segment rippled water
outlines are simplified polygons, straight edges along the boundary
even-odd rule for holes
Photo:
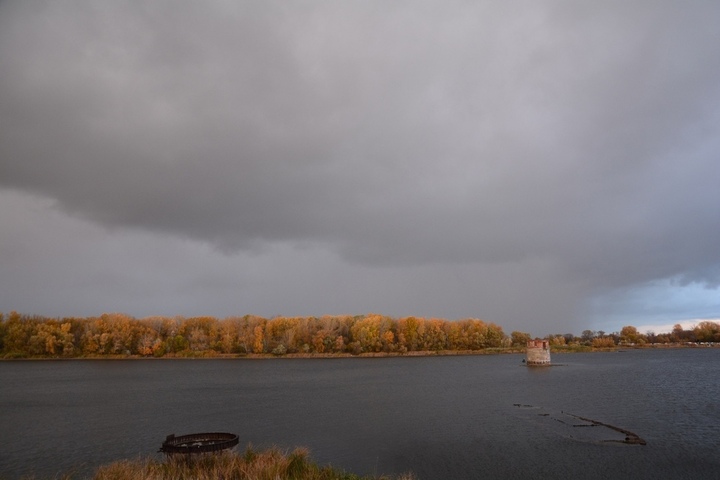
[[[720,472],[720,349],[682,349],[676,350],[554,355],[553,362],[562,365],[549,368],[523,368],[520,355],[367,359],[334,359],[71,361],[0,362],[0,478],[16,478],[32,472],[43,477],[74,470],[85,474],[97,465],[121,458],[155,454],[166,435],[210,431],[229,431],[240,435],[240,449],[251,442],[256,448],[307,446],[313,459],[361,474],[395,474],[412,470],[419,479],[532,478],[718,478]],[[603,441],[618,438],[616,431],[571,426],[567,412],[634,431],[648,443],[644,447]]]

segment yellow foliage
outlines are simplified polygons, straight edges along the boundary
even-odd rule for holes
[[[263,329],[262,325],[257,325],[254,329],[254,336],[253,349],[254,353],[263,353],[264,349],[264,336]]]

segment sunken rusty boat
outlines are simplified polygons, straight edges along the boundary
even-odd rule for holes
[[[200,433],[177,436],[173,434],[167,436],[159,451],[167,455],[180,454],[193,454],[217,452],[231,448],[239,444],[239,440],[238,435],[230,433],[218,432],[212,432],[208,433]]]

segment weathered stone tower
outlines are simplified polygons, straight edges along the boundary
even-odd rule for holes
[[[539,340],[537,339],[528,341],[526,353],[526,364],[529,366],[545,366],[550,365],[550,353],[549,342],[546,340]]]

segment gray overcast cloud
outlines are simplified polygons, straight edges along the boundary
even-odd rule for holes
[[[477,317],[541,335],[557,330],[618,329],[610,317],[635,324],[720,316],[720,54],[720,2],[575,2],[570,1],[444,2],[299,2],[72,1],[0,2],[0,265],[0,309],[52,315],[88,315],[117,310],[132,314],[299,315],[376,312],[396,316]],[[684,309],[668,302],[668,293],[691,289],[704,298]]]

